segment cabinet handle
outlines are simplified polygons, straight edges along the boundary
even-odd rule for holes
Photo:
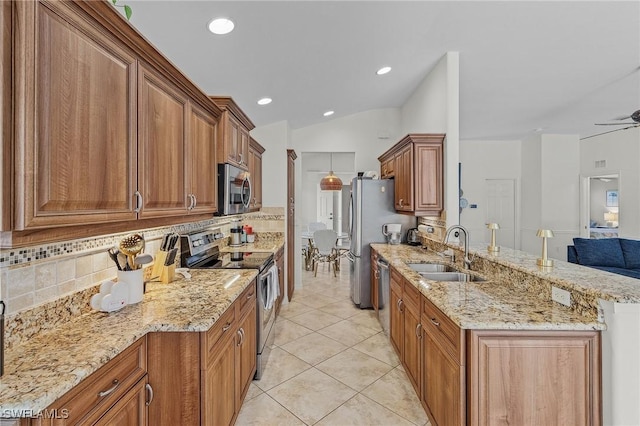
[[[138,191],[135,191],[134,195],[136,196],[136,207],[134,210],[135,213],[139,213],[141,211],[143,204],[143,198],[142,194]]]
[[[422,327],[421,323],[418,323],[416,327],[415,332],[417,338],[420,339],[422,338],[421,331],[421,327]]]
[[[193,200],[193,207],[191,208],[195,208],[197,205],[197,199],[195,194],[192,194]]]
[[[254,297],[254,292],[252,291],[247,297],[247,299],[250,299]]]
[[[403,207],[404,201],[402,198],[400,200],[399,198],[398,205],[399,207]]]
[[[244,338],[244,331],[241,327],[237,332],[238,335],[240,339],[238,343],[237,342],[237,346],[241,346],[243,344]]]
[[[113,386],[110,388],[104,391],[99,392],[98,395],[99,398],[102,398],[110,394],[119,386],[120,382],[116,379],[114,379],[112,383],[113,383]]]
[[[224,327],[223,325],[222,331],[224,332],[229,331],[227,330],[231,327],[231,323],[229,322],[228,321],[225,325]]]
[[[438,327],[440,326],[440,322],[436,321],[435,318],[430,318],[430,320],[434,325]]]
[[[241,153],[238,154],[240,159],[239,162],[240,164],[244,164],[243,154]]]
[[[145,386],[146,389],[148,393],[149,397],[148,401],[146,402],[145,403],[146,406],[149,406],[153,400],[154,399],[154,395],[153,390],[151,385],[147,383]]]
[[[187,210],[192,210],[194,206],[194,202],[193,195],[191,194],[187,194],[187,196],[189,199],[189,207],[188,205]]]
[[[403,311],[402,307],[404,302],[403,301],[402,299],[398,299],[397,304],[398,309],[400,312],[404,312]]]

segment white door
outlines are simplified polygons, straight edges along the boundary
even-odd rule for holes
[[[320,189],[320,185],[318,183],[317,190],[317,221],[325,223],[328,229],[334,229],[333,224],[333,197],[334,191],[324,191]]]
[[[516,249],[515,231],[516,227],[515,179],[487,179],[486,184],[487,204],[486,219],[485,223],[498,223],[500,227],[496,232],[497,245]],[[489,241],[489,230],[486,230],[486,241]]]

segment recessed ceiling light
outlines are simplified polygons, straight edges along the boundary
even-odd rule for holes
[[[334,111],[333,111],[329,110],[331,111],[327,111],[323,114],[325,117],[330,116],[334,114]]]
[[[216,18],[209,22],[208,27],[211,32],[218,35],[222,35],[230,33],[234,28],[234,22],[227,18]]]
[[[387,66],[380,68],[376,73],[377,75],[381,75],[389,73],[391,71],[391,67]]]
[[[267,97],[265,97],[260,99],[256,102],[260,105],[267,105],[271,103],[272,101],[272,99]]]

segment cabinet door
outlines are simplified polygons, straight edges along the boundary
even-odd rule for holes
[[[139,79],[139,130],[138,187],[143,199],[140,215],[142,218],[169,216],[186,213],[186,208],[189,204],[186,190],[185,157],[185,127],[187,108],[187,98],[170,84],[140,64]]]
[[[600,332],[472,331],[471,336],[469,409],[470,425],[513,424],[562,425],[589,425],[600,424],[602,415],[600,389]]]
[[[410,308],[408,304],[404,305],[403,319],[404,323],[403,332],[404,336],[403,341],[403,354],[402,358],[404,367],[411,382],[419,397],[422,389],[420,388],[421,378],[421,343],[422,333],[419,313]]]
[[[442,142],[437,143],[419,143],[414,146],[415,163],[415,171],[414,175],[416,180],[415,197],[415,211],[435,212],[439,213],[443,208],[443,161]]]
[[[244,168],[248,168],[249,154],[249,131],[241,125],[239,127],[239,135],[237,151],[237,156],[239,165]]]
[[[396,162],[396,177],[401,186],[400,197],[397,202],[396,210],[401,211],[406,211],[410,212],[414,210],[414,184],[413,161],[413,146],[409,144],[402,149]]]
[[[257,352],[256,329],[257,325],[256,304],[255,299],[252,303],[252,307],[243,318],[241,322],[238,330],[240,334],[238,341],[238,354],[237,375],[238,391],[237,395],[239,408],[249,387],[256,371]]]
[[[439,425],[464,425],[464,391],[462,379],[463,375],[463,368],[459,365],[444,351],[437,345],[429,332],[424,332],[423,337],[424,342],[423,349],[423,370],[422,375],[423,391],[422,400],[435,423]]]
[[[230,115],[230,113],[227,113],[226,133],[224,142],[226,145],[227,161],[232,163],[236,165],[240,165],[239,149],[240,151],[240,130],[241,124]]]
[[[98,426],[138,426],[147,424],[147,391],[146,386],[147,382],[146,377],[141,380],[123,396],[93,425]]]
[[[217,211],[217,196],[216,123],[215,118],[205,111],[194,104],[190,104],[189,125],[189,135],[187,148],[188,164],[190,195],[192,195],[195,206],[191,211],[197,213],[212,213]]]
[[[207,426],[216,426],[231,425],[235,418],[236,409],[239,408],[236,404],[235,385],[235,346],[236,340],[232,334],[218,342],[217,354],[202,372],[202,384],[203,388],[201,396],[201,405],[202,420],[201,424]]]
[[[14,228],[18,230],[33,228],[118,221],[135,219],[134,204],[136,158],[136,60],[130,53],[113,43],[90,23],[82,19],[63,2],[14,2],[16,18],[14,63],[16,171]]]
[[[396,351],[402,360],[403,338],[403,331],[404,327],[403,318],[401,293],[399,294],[393,286],[391,286],[390,295],[390,304],[389,308],[390,312],[390,340]]]
[[[254,172],[252,173],[253,181],[253,188],[254,194],[253,198],[254,202],[254,206],[259,210],[262,206],[262,155],[258,152],[254,152]]]

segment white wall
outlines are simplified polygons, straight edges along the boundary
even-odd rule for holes
[[[485,225],[487,218],[487,194],[486,179],[512,179],[516,181],[516,228],[519,224],[519,187],[521,168],[521,141],[480,141],[464,140],[460,142],[461,183],[465,198],[472,204],[478,204],[476,209],[466,208],[460,215],[460,223],[469,230],[472,243],[489,242],[489,233]],[[520,240],[516,237],[516,249]]]
[[[557,135],[545,134],[532,136],[523,140],[521,160],[522,168],[521,193],[521,250],[536,254],[541,252],[541,240],[536,235],[537,230],[541,228],[553,230],[555,236],[548,241],[548,251],[549,257],[566,260],[566,246],[572,244],[572,239],[579,235],[579,141],[577,135]]]
[[[619,174],[619,236],[629,238],[640,239],[640,128],[636,128],[612,133],[580,141],[580,173],[584,176],[599,176],[611,174]],[[606,160],[606,167],[596,167],[595,161]]]
[[[263,206],[268,207],[286,207],[287,156],[286,150],[289,146],[290,130],[287,120],[268,125],[254,128],[251,132],[251,136],[265,148],[262,158],[262,176]]]
[[[375,170],[379,172],[380,166],[377,158],[399,140],[403,135],[400,131],[400,111],[395,108],[371,110],[331,120],[321,123],[292,131],[291,145],[299,155],[303,152],[356,152],[355,163],[356,171]]]
[[[445,193],[444,199],[448,225],[458,223],[458,207],[459,203],[458,190],[459,132],[459,52],[447,52],[420,84],[401,109],[402,115],[402,134],[415,133],[446,133],[444,152]]]

